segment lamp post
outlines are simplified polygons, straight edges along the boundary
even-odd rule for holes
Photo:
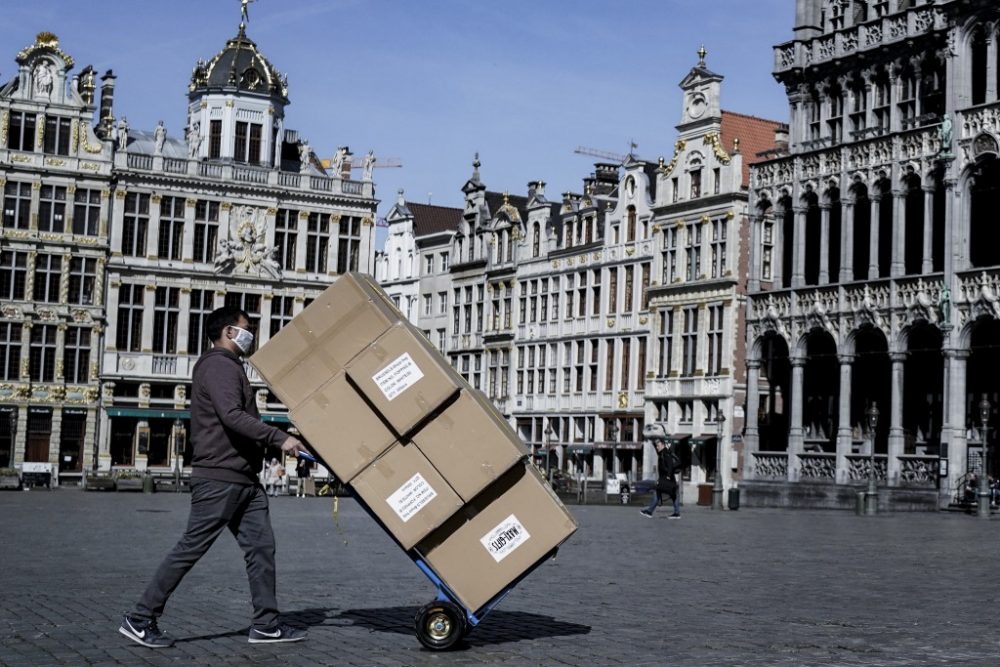
[[[547,425],[544,433],[546,440],[546,478],[551,484],[550,460],[551,462],[551,440],[553,432],[551,425]]]
[[[990,515],[990,497],[988,464],[987,424],[991,410],[991,405],[984,394],[979,404],[979,410],[981,426],[982,456],[982,466],[979,480],[978,497],[978,511],[977,513],[979,517],[988,519]]]
[[[717,449],[716,456],[712,506],[713,510],[723,510],[723,500],[722,463],[722,444],[724,425],[726,419],[720,407],[718,413],[716,421],[717,425]]]
[[[865,515],[873,515],[877,514],[878,501],[878,495],[875,472],[875,442],[877,425],[880,414],[875,402],[873,401],[871,406],[866,412],[869,429],[870,443],[869,483],[865,499]]]

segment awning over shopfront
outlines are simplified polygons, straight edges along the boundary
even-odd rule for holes
[[[185,420],[190,419],[190,410],[162,410],[151,408],[136,408],[110,407],[105,410],[109,417],[133,417],[143,419],[180,419]],[[287,414],[282,414],[265,414],[260,417],[264,422],[281,424],[290,423]]]
[[[133,417],[145,419],[153,419],[157,418],[170,419],[190,419],[190,411],[186,410],[162,410],[147,408],[128,408],[110,407],[105,410],[109,417]]]
[[[573,455],[582,455],[586,456],[592,453],[594,448],[593,445],[585,444],[576,444],[568,446],[567,453]]]
[[[685,433],[675,433],[667,436],[666,440],[667,444],[671,444],[676,445],[685,443],[689,439],[691,438],[691,434]]]

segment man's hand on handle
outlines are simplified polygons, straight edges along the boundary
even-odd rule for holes
[[[281,446],[282,451],[297,457],[300,452],[307,454],[309,453],[300,439],[290,435]]]

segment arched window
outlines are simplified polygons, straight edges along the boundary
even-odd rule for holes
[[[626,242],[632,242],[635,240],[636,226],[636,211],[635,206],[628,206],[627,211]]]
[[[532,239],[532,257],[538,257],[540,253],[540,226],[537,222],[533,224]]]
[[[986,103],[987,73],[987,41],[985,32],[981,27],[976,29],[972,37],[971,44],[971,102],[974,105]]]
[[[969,240],[969,259],[972,267],[986,267],[1000,264],[1000,233],[996,225],[996,212],[1000,206],[1000,159],[994,156],[989,156],[981,159],[970,185],[971,202]]]

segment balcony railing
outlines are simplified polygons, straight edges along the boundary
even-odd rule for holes
[[[151,372],[155,375],[172,375],[176,374],[177,368],[177,357],[170,355],[154,355],[152,358]]]

